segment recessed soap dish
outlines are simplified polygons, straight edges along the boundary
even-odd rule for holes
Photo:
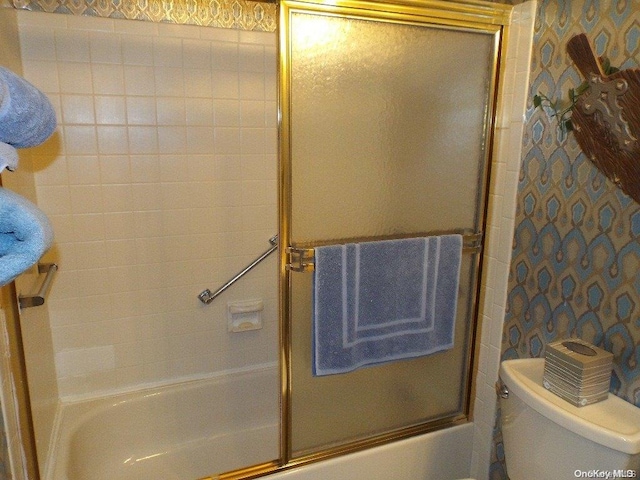
[[[227,304],[228,332],[241,332],[262,329],[262,312],[264,308],[264,303],[262,299],[236,302],[230,302]]]

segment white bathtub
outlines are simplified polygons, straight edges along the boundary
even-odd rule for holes
[[[387,480],[391,479],[414,480],[442,480],[469,479],[472,447],[473,423],[463,425],[425,434],[329,460],[324,461],[266,476],[263,480]]]
[[[93,400],[67,404],[62,407],[55,446],[45,476],[45,480],[192,480],[250,465],[278,459],[279,417],[277,368],[272,367],[213,379],[188,382]],[[413,480],[451,480],[469,477],[473,424],[466,424],[396,442],[364,451],[266,476],[266,480],[387,480],[392,477]]]
[[[275,459],[279,457],[279,394],[280,390],[277,368],[271,367],[262,369],[209,379],[187,382],[87,401],[66,404],[62,407],[57,435],[45,478],[49,480],[181,480],[194,479]]]

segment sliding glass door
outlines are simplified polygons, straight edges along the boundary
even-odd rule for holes
[[[290,401],[288,439],[289,456],[304,457],[331,448],[391,435],[407,429],[426,429],[439,424],[463,420],[468,413],[470,359],[475,320],[485,204],[500,28],[463,23],[446,25],[415,9],[398,9],[394,14],[366,9],[285,2],[281,4],[282,149],[283,165],[281,202],[286,219],[281,234],[289,253],[283,279],[288,288],[283,297],[286,312],[285,343],[290,360],[285,391]],[[453,347],[427,356],[369,366],[343,374],[320,376],[313,374],[313,335],[314,249],[321,246],[405,238],[440,236],[444,234],[462,234],[463,241]]]

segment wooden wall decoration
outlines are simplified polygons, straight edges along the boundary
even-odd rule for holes
[[[589,84],[589,88],[579,97],[572,110],[571,119],[574,134],[581,149],[600,171],[637,202],[640,203],[640,69],[636,68],[621,70],[610,75],[606,75],[587,38],[583,33],[570,39],[567,46],[567,52]]]

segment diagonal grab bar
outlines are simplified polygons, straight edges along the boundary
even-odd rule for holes
[[[208,305],[219,295],[222,293],[234,283],[256,266],[265,259],[278,248],[278,236],[276,235],[269,239],[271,247],[262,254],[241,271],[214,292],[208,289],[206,289],[198,295],[198,299],[203,303]]]

